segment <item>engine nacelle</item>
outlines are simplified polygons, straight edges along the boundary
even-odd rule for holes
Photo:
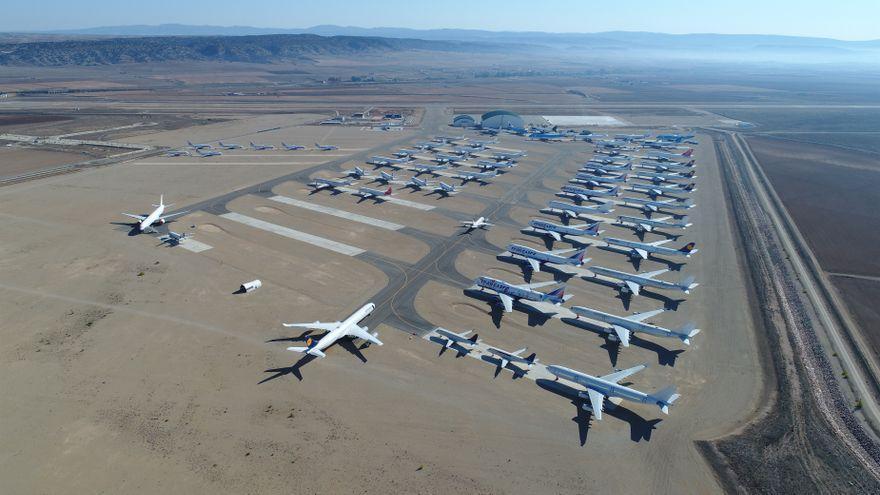
[[[155,223],[162,225],[166,223],[166,220],[163,218],[158,218]]]

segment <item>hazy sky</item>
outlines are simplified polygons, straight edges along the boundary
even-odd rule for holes
[[[457,28],[499,30],[565,32],[591,32],[617,30],[680,33],[749,33],[815,36],[854,40],[880,39],[880,0],[748,0],[724,1],[572,0],[539,1],[535,0],[372,0],[250,0],[148,0],[136,2],[113,0],[41,0],[34,3],[14,0],[5,3],[0,12],[0,31],[30,31],[118,25],[169,23],[297,28],[328,24],[368,27]]]

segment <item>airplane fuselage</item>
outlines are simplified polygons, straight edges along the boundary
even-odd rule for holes
[[[593,376],[558,365],[551,365],[547,367],[547,371],[558,377],[578,384],[586,388],[591,389],[602,394],[607,397],[617,397],[630,401],[640,403],[650,403],[655,401],[649,395],[634,389]]]
[[[506,295],[516,299],[525,299],[533,301],[541,301],[552,300],[555,304],[557,299],[561,303],[561,299],[550,296],[547,294],[528,289],[521,288],[500,280],[489,277],[481,276],[476,280],[476,285],[482,288],[489,289],[497,293]]]

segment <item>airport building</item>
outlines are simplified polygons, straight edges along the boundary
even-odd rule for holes
[[[522,128],[524,125],[524,121],[518,114],[504,110],[495,110],[486,113],[481,116],[481,126],[484,128],[494,129],[512,127]]]
[[[454,117],[452,121],[452,127],[475,127],[476,123],[475,119],[471,115],[461,114]]]

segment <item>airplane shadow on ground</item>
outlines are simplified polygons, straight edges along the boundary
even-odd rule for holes
[[[584,400],[579,397],[579,390],[573,388],[555,381],[546,379],[537,379],[536,383],[540,387],[570,400],[577,410],[576,416],[572,419],[578,426],[580,446],[584,446],[587,442],[591,425],[592,412],[583,409]],[[611,402],[606,401],[603,415],[612,417],[627,422],[630,426],[630,440],[636,443],[643,441],[650,442],[653,430],[663,419],[654,419],[650,420],[643,418],[634,412],[620,405],[614,406]]]
[[[138,235],[141,233],[139,229],[137,224],[126,222],[110,222],[110,224],[121,228],[114,229],[123,232],[127,230],[127,234],[130,238]]]
[[[601,347],[606,350],[609,356],[610,363],[612,367],[617,366],[617,362],[621,348],[619,341],[608,339],[608,334],[602,326],[591,323],[587,320],[574,318],[561,318],[560,320],[569,325],[595,333],[606,341]],[[658,365],[674,367],[677,359],[679,355],[686,351],[682,349],[668,349],[655,342],[643,339],[635,335],[630,335],[630,347],[637,347],[657,353]]]
[[[498,377],[503,369],[505,368],[513,372],[512,379],[515,380],[525,377],[527,371],[517,366],[512,363],[508,362],[507,366],[502,366],[502,361],[500,358],[484,355],[479,358],[485,362],[495,365],[495,369],[493,379]]]
[[[446,347],[446,340],[442,337],[434,336],[430,336],[429,340],[440,345],[440,350],[437,357],[444,355],[448,349],[454,349],[456,352],[455,358],[460,358],[466,356],[470,351],[466,348],[457,343],[453,342],[450,347]]]
[[[463,291],[466,296],[481,300],[490,305],[490,311],[489,313],[492,318],[492,322],[496,329],[500,329],[504,313],[503,306],[494,294],[484,291],[468,288]],[[525,312],[528,316],[527,324],[531,327],[540,326],[548,321],[552,315],[547,315],[514,301],[513,308]]]
[[[264,370],[264,373],[275,373],[259,381],[257,385],[288,375],[292,375],[302,382],[303,378],[301,368],[318,357],[310,354],[303,354],[301,358],[291,366],[275,368]],[[353,338],[342,338],[335,343],[357,357],[363,363],[367,363],[367,359],[360,351],[370,346],[368,342],[358,346],[356,345]],[[300,336],[274,339],[267,340],[267,342],[296,341],[307,340],[310,336],[311,331],[305,331]]]

